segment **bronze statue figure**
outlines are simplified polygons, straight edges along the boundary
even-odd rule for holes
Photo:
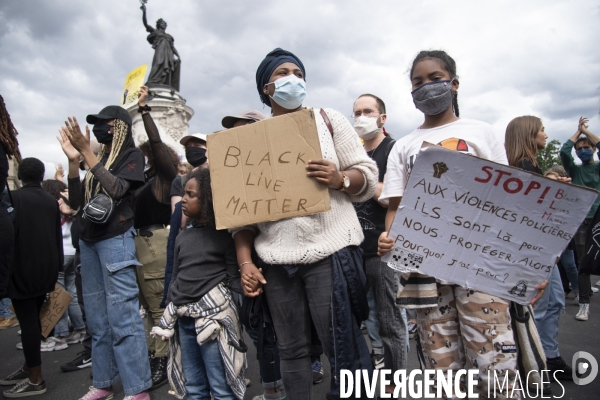
[[[151,68],[146,85],[150,87],[154,86],[163,85],[167,86],[179,91],[180,71],[181,59],[174,45],[174,38],[165,32],[167,24],[161,17],[156,23],[156,29],[148,25],[146,15],[146,8],[143,2],[141,8],[143,12],[143,23],[146,29],[149,33],[147,40],[155,50]]]

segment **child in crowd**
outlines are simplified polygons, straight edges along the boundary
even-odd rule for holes
[[[501,382],[508,375],[508,386],[501,392],[510,394],[517,371],[517,354],[513,352],[497,352],[494,343],[515,344],[515,339],[510,324],[509,302],[498,297],[438,281],[433,277],[415,273],[403,274],[398,301],[401,306],[417,309],[417,321],[426,367],[431,369],[456,370],[463,368],[476,368],[480,371],[477,389],[482,398],[487,398],[488,387],[493,387],[494,383],[488,381],[487,370],[494,370]],[[384,185],[380,200],[389,199],[389,206],[386,218],[386,230],[379,238],[379,254],[383,255],[393,249],[394,241],[387,235],[399,205],[413,165],[424,141],[467,153],[502,164],[508,164],[503,146],[497,139],[491,126],[483,122],[459,117],[457,98],[458,80],[455,61],[443,51],[421,51],[413,62],[410,74],[413,102],[424,115],[424,123],[414,131],[398,140],[390,153]],[[486,309],[494,312],[485,313]]]
[[[242,341],[238,313],[230,288],[242,294],[233,238],[226,230],[216,231],[209,169],[204,168],[194,171],[186,184],[182,204],[182,211],[191,221],[190,226],[178,235],[175,247],[175,262],[167,299],[168,304],[158,327],[153,327],[152,334],[170,339],[169,379],[176,393],[182,396],[187,393],[186,399],[208,399],[212,395],[216,399],[243,399],[245,391],[244,373],[246,368],[245,345]],[[177,321],[178,333],[174,328]]]

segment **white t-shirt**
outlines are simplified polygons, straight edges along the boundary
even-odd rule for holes
[[[72,221],[61,221],[61,225],[63,241],[63,247],[64,255],[75,256],[76,251],[72,244],[71,235],[71,231]]]
[[[396,141],[394,146],[389,155],[386,174],[382,193],[379,200],[402,196],[417,155],[421,148],[423,142],[427,142],[440,145],[446,148],[470,154],[495,162],[506,165],[508,164],[506,153],[503,144],[499,142],[494,133],[492,126],[484,122],[462,118],[454,122],[432,129],[418,129]]]

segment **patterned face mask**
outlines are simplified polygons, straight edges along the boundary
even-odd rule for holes
[[[452,104],[452,80],[446,80],[442,81],[438,81],[425,84],[412,92],[413,101],[417,109],[427,115],[436,115],[441,113],[448,109]]]

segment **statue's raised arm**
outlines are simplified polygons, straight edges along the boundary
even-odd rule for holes
[[[140,8],[143,12],[142,19],[144,25],[147,31],[147,32],[151,33],[155,30],[154,29],[152,26],[148,25],[147,21],[146,12],[146,8],[145,4],[142,4]]]

